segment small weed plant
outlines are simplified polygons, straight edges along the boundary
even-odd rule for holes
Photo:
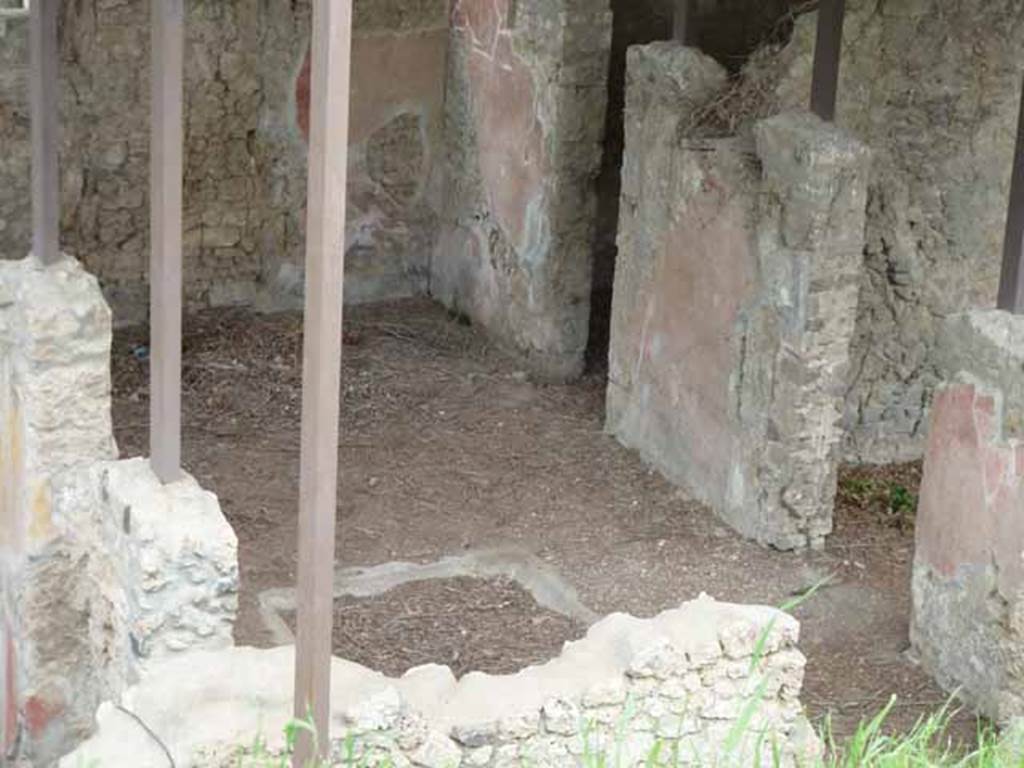
[[[979,726],[977,746],[969,750],[952,744],[945,735],[955,712],[951,706],[920,720],[914,728],[903,734],[888,733],[885,727],[895,703],[895,699],[873,718],[862,723],[853,735],[841,742],[834,738],[830,723],[826,722],[821,735],[826,748],[824,755],[798,768],[1024,768],[1024,734],[1013,731],[999,735],[995,729]],[[681,768],[695,766],[710,768],[759,768],[763,766],[782,766],[782,755],[775,745],[762,742],[753,753],[743,756],[725,744],[721,754],[703,762],[687,749],[686,741],[665,740],[656,742],[639,764],[643,768]],[[355,740],[349,739],[342,745],[341,754],[330,762],[312,761],[305,768],[399,768],[389,757],[371,758],[361,755]],[[609,749],[600,750],[589,747],[589,740],[584,741],[584,753],[569,768],[634,768],[638,763],[625,761],[622,738],[617,738]],[[239,768],[291,768],[293,740],[283,754],[271,755],[258,740],[235,764]],[[524,757],[520,768],[538,768],[537,764]],[[310,728],[308,722],[288,726],[290,730]],[[229,763],[222,768],[234,768]]]

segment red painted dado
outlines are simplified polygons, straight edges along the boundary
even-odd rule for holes
[[[947,386],[938,391],[933,402],[917,526],[917,558],[946,578],[954,578],[959,570],[996,566],[1000,592],[1007,597],[1015,594],[1024,581],[1024,567],[1020,555],[1024,548],[1024,517],[1020,513],[1024,499],[1024,445],[1003,440],[1001,427],[1002,413],[994,396],[971,384],[961,383]]]
[[[16,678],[16,655],[13,634],[9,625],[5,625],[5,641],[4,658],[5,672],[3,725],[4,745],[4,754],[8,754],[13,746],[17,735],[17,720],[18,708]]]
[[[311,53],[308,47],[303,65],[297,78],[295,88],[296,118],[300,129],[307,142],[309,138],[311,72]]]

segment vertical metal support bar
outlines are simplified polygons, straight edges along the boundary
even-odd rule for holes
[[[810,109],[823,120],[831,122],[835,117],[838,84],[842,46],[842,37],[845,12],[845,0],[821,0],[819,5],[816,42],[814,55]]]
[[[300,484],[295,711],[296,718],[313,717],[321,757],[325,757],[329,746],[330,676],[333,616],[333,587],[337,498],[338,440],[349,108],[352,0],[313,0],[307,225]],[[304,734],[299,741],[294,766],[305,766],[312,753],[312,740]]]
[[[1024,314],[1024,90],[1023,88],[1018,122],[1015,154],[1013,162],[1001,277],[998,295],[998,308],[1017,314]]]
[[[55,263],[59,257],[59,222],[58,129],[58,70],[59,54],[58,31],[58,11],[61,0],[32,0],[30,12],[30,89],[33,239],[32,248],[36,257],[45,264]]]
[[[150,188],[151,224],[150,299],[151,352],[150,443],[152,468],[163,483],[179,480],[181,472],[182,246],[183,146],[183,83],[184,15],[183,0],[151,0],[151,34],[152,38]]]
[[[697,0],[675,0],[673,25],[674,39],[684,46],[693,47],[698,45],[697,8]]]

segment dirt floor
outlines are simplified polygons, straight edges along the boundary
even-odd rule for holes
[[[397,560],[423,562],[481,547],[512,543],[531,551],[555,568],[575,587],[585,605],[601,614],[621,610],[647,617],[705,592],[721,600],[779,605],[826,579],[828,584],[795,612],[803,626],[802,647],[809,660],[803,700],[814,718],[831,715],[839,734],[899,696],[892,725],[905,728],[947,699],[906,657],[913,511],[919,468],[848,469],[842,475],[836,532],[823,553],[789,554],[770,551],[744,541],[602,432],[604,379],[599,371],[570,386],[537,386],[480,333],[427,301],[406,301],[346,311],[337,552],[344,565],[372,565]],[[236,637],[241,644],[267,645],[271,640],[256,608],[259,592],[295,584],[301,317],[296,314],[265,316],[233,310],[203,313],[187,322],[184,361],[184,448],[187,468],[217,494],[240,539],[242,590]],[[485,632],[476,620],[461,628],[466,647],[457,647],[444,613],[450,583],[404,587],[389,603],[406,607],[397,624],[370,627],[393,613],[371,608],[352,613],[353,628],[396,638],[370,659],[392,673],[437,651],[448,655],[436,661],[482,660],[491,665],[542,658],[579,631],[574,625],[537,621],[530,647],[530,621],[520,622],[521,632]],[[114,352],[115,425],[123,454],[146,453],[147,406],[145,328],[118,332]],[[957,733],[970,735],[974,724],[964,715]],[[462,603],[491,599],[466,593]],[[493,609],[494,622],[504,622],[500,609]]]
[[[553,611],[541,608],[527,591],[513,580],[460,577],[405,584],[373,598],[344,597],[335,601],[334,654],[397,678],[415,666],[434,663],[449,666],[457,677],[475,671],[493,674],[512,674],[525,667],[543,663],[560,654],[564,642],[582,637],[587,627]],[[294,632],[296,618],[293,611],[287,619]]]

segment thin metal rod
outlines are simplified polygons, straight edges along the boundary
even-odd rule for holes
[[[697,4],[697,0],[675,0],[673,26],[674,39],[683,45],[689,47],[694,47],[698,45]]]
[[[151,149],[150,153],[151,215],[150,308],[151,344],[150,450],[152,468],[162,482],[172,483],[181,477],[182,244],[183,148],[183,83],[184,15],[183,0],[151,0],[152,69],[151,84]]]
[[[1023,87],[1018,121],[1016,145],[1012,171],[1001,277],[998,295],[998,308],[1017,314],[1024,314],[1024,89]]]
[[[58,12],[60,0],[33,0],[30,11],[30,109],[31,117],[33,254],[45,264],[55,263],[59,257],[59,224],[60,220],[58,162]]]
[[[814,56],[810,106],[811,111],[826,121],[833,122],[835,115],[842,46],[842,36],[845,13],[845,0],[823,0],[819,3],[816,42]]]
[[[330,673],[332,649],[335,520],[337,509],[338,436],[339,409],[349,108],[352,0],[313,0],[310,123],[308,180],[302,422],[301,429],[297,630],[294,714],[301,719],[312,716],[320,756],[325,758],[329,747]],[[306,765],[314,750],[311,738],[301,736],[294,761],[296,767]]]

